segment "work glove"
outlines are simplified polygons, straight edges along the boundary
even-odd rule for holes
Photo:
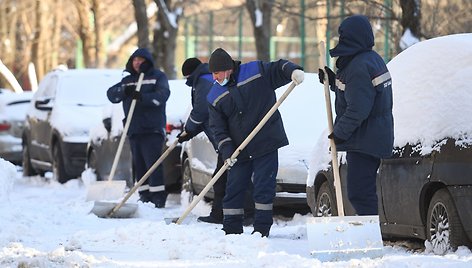
[[[134,85],[123,85],[123,88],[125,96],[129,96],[128,97],[132,96],[133,92],[136,91],[136,86]]]
[[[299,69],[296,69],[292,72],[291,77],[292,81],[297,85],[301,84],[303,82],[304,78],[304,73],[303,71]]]
[[[329,67],[325,66],[324,68],[326,72],[328,75],[328,82],[330,86],[334,86],[335,84],[335,79],[336,75],[335,74]],[[321,84],[324,84],[325,76],[325,72],[321,69],[319,69],[318,76],[319,76],[319,80]]]
[[[334,134],[334,132],[328,135],[329,140],[330,139],[333,139],[335,144],[337,144],[344,143],[345,141],[345,140],[338,137]]]
[[[237,162],[237,158],[233,159],[232,158],[228,158],[224,161],[227,165],[228,163],[228,170],[231,169],[232,166]]]
[[[183,131],[177,135],[178,141],[180,143],[182,143],[191,139],[194,136],[189,132]]]

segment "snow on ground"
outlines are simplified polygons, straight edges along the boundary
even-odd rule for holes
[[[134,218],[126,219],[103,219],[89,213],[93,205],[93,201],[85,202],[87,190],[80,179],[74,179],[63,185],[43,177],[22,177],[12,164],[0,159],[0,267],[429,267],[472,267],[472,254],[469,249],[462,247],[455,252],[440,256],[418,251],[413,251],[392,243],[386,243],[384,257],[373,259],[365,258],[323,263],[311,256],[306,231],[306,221],[311,215],[296,214],[293,218],[276,217],[269,239],[251,235],[252,227],[245,227],[244,235],[224,235],[220,225],[196,222],[196,216],[205,215],[211,210],[208,203],[200,202],[181,225],[167,224],[164,219],[179,217],[188,206],[188,196],[170,195],[165,209],[156,209],[147,204],[139,203],[138,211]]]

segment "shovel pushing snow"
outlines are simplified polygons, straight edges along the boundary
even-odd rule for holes
[[[232,154],[229,160],[235,161],[240,152],[241,152],[260,130],[275,112],[282,103],[292,91],[296,85],[293,81],[288,88],[284,93],[271,108],[246,138]],[[220,169],[214,176],[207,184],[197,197],[193,199],[193,200],[189,206],[184,212],[180,218],[166,218],[165,221],[168,224],[172,223],[181,224],[183,221],[191,211],[205,195],[226,170],[231,166],[226,160],[224,164]]]
[[[336,147],[333,139],[330,139],[331,156],[338,217],[316,217],[308,220],[307,225],[307,232],[309,244],[312,251],[313,256],[323,261],[329,261],[340,260],[355,257],[378,257],[382,255],[383,245],[380,229],[379,218],[377,215],[373,216],[344,216],[344,211],[339,170]],[[329,133],[333,133],[333,121],[329,87],[326,71],[325,74],[324,88],[328,121],[328,127]],[[324,71],[326,64],[326,54],[325,45],[322,40],[319,45],[321,69]]]
[[[149,177],[155,170],[166,158],[178,144],[178,139],[175,140],[160,157],[156,161],[143,176],[126,195],[121,202],[116,203],[108,202],[95,202],[95,205],[91,212],[95,214],[99,217],[106,218],[127,218],[132,217],[138,208],[138,204],[125,204],[126,202],[131,196]]]

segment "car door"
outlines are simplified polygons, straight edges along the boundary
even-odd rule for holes
[[[31,144],[30,154],[32,161],[36,163],[36,164],[49,166],[51,162],[50,144],[51,140],[51,131],[52,131],[49,118],[53,107],[55,93],[58,81],[58,77],[52,73],[50,76],[45,77],[40,84],[33,100],[32,107],[33,111],[29,113],[29,117]]]
[[[394,228],[408,230],[407,232],[414,235],[418,234],[423,235],[424,231],[419,207],[422,188],[429,181],[432,170],[434,153],[422,157],[411,145],[407,145],[399,150],[397,150],[392,158],[383,160],[380,167],[378,180],[380,189],[380,194],[379,198],[380,204],[380,211],[384,213],[385,222],[393,224]]]

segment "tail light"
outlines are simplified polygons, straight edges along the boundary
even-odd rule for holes
[[[182,131],[183,127],[182,129],[182,124],[180,123],[176,124],[172,124],[168,123],[166,125],[166,133],[169,134],[174,130],[177,130]]]
[[[11,127],[11,125],[9,123],[5,122],[0,122],[0,131],[6,131],[10,129]]]

